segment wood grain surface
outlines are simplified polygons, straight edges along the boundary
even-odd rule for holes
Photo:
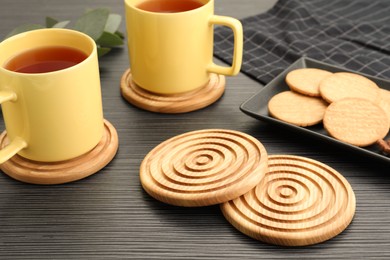
[[[104,111],[104,115],[117,129],[120,143],[118,152],[114,160],[100,172],[77,182],[53,186],[30,185],[13,180],[4,174],[0,174],[0,259],[298,259],[390,259],[390,177],[389,164],[361,156],[347,150],[252,119],[240,112],[239,105],[261,89],[261,85],[242,74],[226,78],[226,90],[221,99],[207,108],[190,113],[171,115],[152,113],[134,107],[121,97],[119,89],[121,75],[129,66],[126,47],[113,52],[101,59],[100,66]],[[190,131],[217,128],[236,130],[249,134],[260,140],[270,154],[290,154],[308,157],[324,163],[341,173],[351,185],[356,195],[356,212],[353,222],[344,232],[330,241],[312,246],[295,249],[269,245],[248,237],[240,233],[225,220],[218,206],[191,208],[170,206],[153,199],[142,189],[139,178],[139,169],[143,159],[155,146],[171,137]],[[0,11],[0,39],[21,23],[44,23],[44,17],[49,15],[61,20],[77,18],[87,8],[105,6],[118,13],[124,15],[122,0],[74,0],[60,1],[38,0],[2,0]],[[244,0],[216,0],[215,13],[241,18],[261,12],[273,5],[274,1]],[[4,129],[4,122],[0,119],[0,129]],[[120,30],[124,31],[124,22]]]

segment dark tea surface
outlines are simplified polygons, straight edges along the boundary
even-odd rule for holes
[[[136,6],[140,9],[151,12],[169,13],[182,12],[189,11],[200,7],[204,4],[202,2],[194,0],[147,0]]]
[[[85,60],[88,56],[83,52],[77,49],[69,47],[61,46],[51,46],[49,47],[45,47],[32,49],[21,53],[12,58],[5,64],[5,68],[12,71],[23,73],[42,73],[51,72],[68,68],[77,64]]]

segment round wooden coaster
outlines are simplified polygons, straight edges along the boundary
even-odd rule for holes
[[[87,153],[73,159],[59,162],[38,162],[26,159],[18,155],[16,155],[4,163],[0,165],[0,169],[9,176],[17,180],[28,183],[37,184],[60,184],[79,180],[97,172],[107,165],[114,157],[118,148],[118,136],[116,130],[111,123],[106,120],[104,120],[105,131],[101,140],[94,149]],[[8,142],[5,130],[0,136],[0,147],[3,148]]]
[[[129,68],[123,75],[121,79],[121,85],[120,87],[122,95],[128,102],[142,109],[154,112],[175,114],[176,113],[185,113],[203,108],[215,102],[223,95],[225,88],[225,76],[216,74],[210,74],[210,80],[208,84],[202,87],[192,91],[178,94],[166,95],[153,93],[145,90],[135,84],[132,79],[132,75]]]
[[[156,199],[169,204],[190,207],[214,205],[231,200],[247,192],[257,185],[267,170],[267,154],[263,145],[256,139],[246,134],[237,131],[217,129],[209,129],[190,132],[169,139],[157,146],[146,156],[141,165],[140,174],[141,183],[146,192]]]
[[[269,169],[265,176],[257,186],[245,195],[221,205],[221,210],[228,221],[235,227],[246,235],[267,243],[286,246],[301,246],[319,243],[329,239],[341,233],[351,222],[355,212],[355,195],[350,185],[345,178],[333,169],[322,163],[307,158],[287,155],[274,155],[269,157]]]

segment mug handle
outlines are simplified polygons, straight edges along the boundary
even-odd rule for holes
[[[6,161],[12,157],[21,150],[27,147],[27,145],[26,141],[19,137],[15,137],[13,141],[0,151],[0,164],[4,163]],[[8,101],[13,101],[13,102],[17,100],[17,94],[11,91],[6,90],[4,91],[0,91],[0,104],[1,104]]]
[[[234,36],[234,47],[233,58],[231,67],[225,67],[214,64],[216,63],[212,63],[208,66],[207,71],[229,76],[233,76],[238,74],[240,70],[242,62],[243,48],[243,32],[242,25],[239,20],[230,17],[214,15],[209,19],[209,24],[216,24],[226,26],[231,28],[233,32]]]

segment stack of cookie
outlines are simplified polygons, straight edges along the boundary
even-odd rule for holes
[[[390,92],[379,87],[376,83],[361,75],[347,72],[341,72],[333,73],[324,70],[313,68],[304,68],[294,70],[288,73],[285,80],[291,91],[281,92],[270,99],[268,106],[270,115],[280,120],[299,126],[305,127],[314,125],[322,122],[329,135],[344,142],[361,147],[368,146],[382,139],[387,135],[390,125]]]

